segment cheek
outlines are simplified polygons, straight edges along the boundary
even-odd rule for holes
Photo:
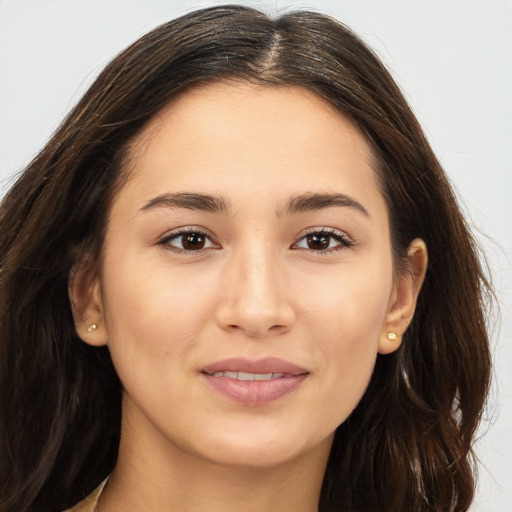
[[[387,311],[392,288],[392,277],[391,262],[376,261],[374,265],[365,265],[366,271],[355,271],[353,267],[349,270],[340,272],[323,281],[323,286],[308,287],[316,293],[303,293],[299,300],[304,306],[303,313],[307,319],[306,324],[309,339],[314,340],[313,352],[316,365],[321,371],[320,379],[327,393],[320,395],[316,406],[318,415],[329,411],[327,420],[333,429],[343,422],[356,406],[368,386],[376,360],[379,340]]]
[[[336,340],[348,348],[352,347],[356,351],[371,338],[376,343],[388,309],[393,284],[391,259],[371,262],[366,261],[359,264],[346,267],[322,276],[311,276],[296,293],[297,307],[301,309],[301,313],[315,329],[318,336],[326,340]]]
[[[148,264],[141,266],[139,257],[130,258],[126,257],[105,262],[104,274],[106,278],[103,293],[109,347],[115,367],[125,386],[142,386],[145,381],[152,381],[155,377],[165,388],[178,372],[172,370],[185,364],[187,355],[193,350],[204,324],[211,315],[212,301],[211,285],[204,281],[191,283],[190,276],[186,271],[178,272],[172,267]]]
[[[111,330],[115,331],[126,326],[133,330],[141,331],[166,330],[169,336],[172,332],[192,329],[198,325],[199,317],[205,314],[211,306],[212,283],[208,281],[208,276],[193,280],[188,269],[177,269],[159,261],[141,266],[142,257],[137,257],[116,260],[106,264],[104,274],[108,277],[104,287],[104,300],[107,317]]]

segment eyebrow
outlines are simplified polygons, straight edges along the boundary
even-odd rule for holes
[[[340,193],[306,193],[292,198],[288,203],[285,210],[286,214],[299,213],[318,210],[331,207],[346,207],[354,209],[364,214],[365,216],[370,217],[369,214],[362,204],[352,197],[348,195]]]
[[[181,192],[179,193],[168,193],[157,196],[146,203],[139,211],[147,211],[155,208],[162,207],[174,209],[177,208],[193,210],[219,214],[226,213],[229,209],[229,204],[224,198],[203,194]]]
[[[157,196],[146,203],[140,210],[144,212],[156,208],[187,209],[217,214],[227,214],[230,210],[230,206],[229,201],[221,197],[204,194],[180,192],[178,193],[168,193]],[[354,209],[369,217],[369,214],[362,204],[352,197],[348,195],[340,193],[307,193],[293,197],[287,204],[284,211],[285,214],[292,214],[318,210],[331,207],[345,207]],[[283,211],[278,211],[276,215],[281,216]]]

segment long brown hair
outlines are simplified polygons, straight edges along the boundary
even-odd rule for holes
[[[488,389],[490,365],[485,313],[489,291],[474,242],[444,174],[407,103],[381,62],[348,28],[328,16],[310,12],[287,13],[273,20],[257,10],[238,6],[224,6],[197,11],[163,25],[140,39],[111,62],[5,197],[0,210],[0,512],[57,511],[72,505],[89,493],[114,468],[119,441],[121,387],[106,349],[90,347],[77,338],[68,296],[68,276],[74,264],[86,257],[94,261],[100,256],[108,208],[122,180],[128,146],[148,120],[180,93],[205,82],[235,78],[266,86],[300,86],[312,90],[349,117],[370,142],[378,165],[376,169],[390,215],[395,266],[400,269],[410,241],[418,236],[428,244],[429,266],[414,318],[397,353],[378,357],[368,391],[348,419],[338,428],[325,475],[319,511],[466,511],[472,501],[474,486],[472,442]]]

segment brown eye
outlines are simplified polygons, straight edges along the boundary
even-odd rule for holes
[[[204,249],[206,242],[206,237],[201,233],[190,233],[186,235],[181,235],[182,239],[182,245],[183,249],[192,251],[197,250]]]
[[[212,241],[209,235],[199,230],[187,229],[187,230],[174,233],[161,239],[157,244],[160,245],[175,252],[200,252],[204,250],[215,249],[219,249],[220,247]]]
[[[344,232],[334,229],[323,228],[323,229],[306,234],[295,243],[292,247],[294,249],[299,249],[322,253],[327,252],[331,253],[335,251],[353,246],[353,242]]]
[[[327,234],[319,233],[315,233],[307,235],[306,240],[308,248],[314,250],[323,250],[328,249],[331,241],[331,236]]]

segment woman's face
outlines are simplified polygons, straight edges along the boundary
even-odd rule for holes
[[[394,277],[387,208],[376,181],[369,146],[353,125],[317,96],[300,88],[265,88],[252,85],[216,83],[189,91],[150,122],[132,148],[131,175],[113,202],[105,241],[103,265],[88,310],[98,329],[83,336],[91,344],[107,343],[124,389],[123,422],[146,447],[183,453],[225,465],[270,466],[316,452],[328,453],[334,431],[357,405],[369,382],[378,351],[390,352],[399,345],[386,339],[387,331],[403,327],[403,283]]]

